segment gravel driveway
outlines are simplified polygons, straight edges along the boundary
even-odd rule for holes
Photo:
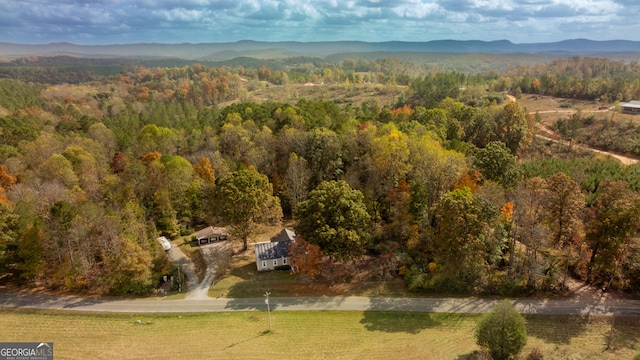
[[[205,276],[202,281],[194,286],[189,286],[189,293],[185,299],[196,300],[208,299],[207,293],[215,278],[219,268],[228,266],[232,252],[231,242],[227,241],[221,241],[214,243],[200,245],[200,251],[202,252],[202,256],[206,264],[206,271]]]
[[[187,281],[186,285],[186,289],[183,289],[183,291],[188,291],[195,288],[198,284],[196,271],[194,263],[184,254],[180,248],[174,245],[168,252],[168,257],[175,267],[180,267],[182,271],[183,271]]]

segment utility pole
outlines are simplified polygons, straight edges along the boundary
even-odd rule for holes
[[[272,330],[272,326],[270,314],[270,304],[269,297],[271,293],[269,292],[265,292],[264,296],[266,297],[265,302],[266,306],[267,305],[269,324],[269,332],[273,331]]]
[[[609,334],[607,340],[607,345],[605,349],[606,350],[610,350],[613,346],[614,335],[615,327],[616,313],[615,300],[613,300],[613,306],[612,304],[613,309],[612,320]]]

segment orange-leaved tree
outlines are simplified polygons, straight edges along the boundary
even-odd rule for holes
[[[290,245],[289,253],[292,260],[293,268],[294,272],[307,275],[311,277],[314,277],[319,274],[319,266],[324,256],[323,252],[318,245],[311,244],[305,240],[301,236],[297,236],[294,242]]]

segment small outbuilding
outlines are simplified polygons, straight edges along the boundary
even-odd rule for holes
[[[157,240],[160,244],[162,246],[163,250],[167,251],[171,249],[172,248],[172,244],[166,237],[162,236],[160,237],[158,237]]]
[[[633,101],[620,103],[620,106],[623,113],[630,114],[640,114],[640,101],[635,100],[631,100]]]
[[[271,238],[271,241],[267,242],[256,243],[255,246],[256,266],[258,271],[263,271],[274,270],[277,268],[291,266],[291,261],[289,253],[290,246],[295,240],[295,232],[284,228],[279,234]]]
[[[200,230],[195,233],[196,240],[198,245],[208,244],[209,243],[228,240],[228,232],[226,228],[209,226],[209,227]]]

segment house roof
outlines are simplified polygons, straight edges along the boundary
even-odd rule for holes
[[[284,228],[281,232],[271,238],[270,241],[273,242],[290,241],[294,240],[294,239],[296,235],[294,231]]]
[[[195,233],[195,235],[198,240],[211,237],[213,235],[228,235],[227,229],[222,227],[216,227],[210,226],[208,227],[200,230]]]
[[[640,108],[640,101],[636,100],[631,100],[630,102],[626,102],[620,103],[621,108],[622,107],[639,108]]]
[[[289,256],[289,248],[292,241],[281,241],[279,242],[266,242],[256,243],[255,246],[256,259],[260,261],[263,260],[277,259]]]

